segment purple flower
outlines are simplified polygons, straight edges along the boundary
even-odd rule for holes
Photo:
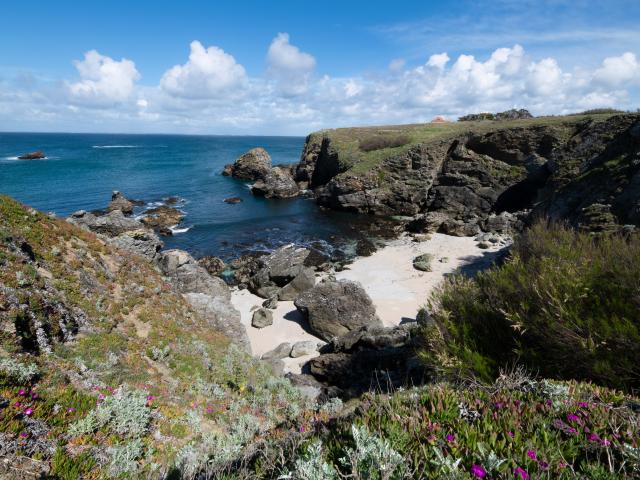
[[[567,414],[567,420],[571,422],[579,422],[580,420],[580,418],[576,415],[572,413],[571,414]]]
[[[549,464],[547,462],[540,460],[538,463],[540,467],[544,470],[547,470],[549,468]]]
[[[612,443],[607,439],[605,438],[601,440],[601,445],[606,446],[608,446]]]
[[[446,437],[447,442],[451,443],[455,441],[455,436],[452,434],[448,434]]]
[[[589,404],[586,402],[579,402],[578,404],[580,408],[589,408]]]
[[[303,424],[299,429],[300,433],[304,433],[306,430]]]
[[[67,413],[71,414],[75,412],[76,410],[75,408],[71,407],[67,409]]]
[[[600,440],[600,438],[598,434],[596,433],[591,433],[588,438],[589,440],[590,441],[595,442],[599,442]]]
[[[535,460],[537,459],[537,455],[535,451],[533,450],[528,450],[527,452],[527,456],[532,459]]]
[[[24,432],[22,432],[19,434],[20,438],[25,439],[28,437],[28,433]]]
[[[514,470],[514,474],[515,476],[520,478],[523,480],[527,480],[529,477],[528,473],[524,469],[520,467],[516,467]]]
[[[480,478],[484,478],[487,474],[487,473],[483,466],[476,464],[475,464],[471,466],[471,474],[475,477]]]
[[[515,436],[515,435],[512,431],[508,431],[510,432],[507,432],[507,434],[510,438],[514,438]]]
[[[21,396],[25,396],[27,394],[26,390],[22,389],[20,389],[18,393]]]
[[[30,408],[28,408],[24,410],[24,414],[27,416],[31,416],[33,413],[33,409],[29,407]]]

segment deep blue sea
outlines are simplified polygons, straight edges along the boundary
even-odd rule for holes
[[[304,142],[303,137],[259,137],[159,135],[0,133],[0,191],[38,209],[64,217],[79,209],[92,210],[106,208],[113,190],[119,190],[129,198],[142,200],[151,205],[169,196],[177,196],[184,200],[180,207],[186,214],[182,227],[188,231],[163,238],[166,247],[186,249],[196,256],[215,255],[228,259],[252,250],[269,250],[286,243],[307,244],[318,241],[326,248],[348,249],[359,231],[353,215],[323,211],[310,199],[270,200],[253,197],[246,183],[221,175],[222,167],[253,147],[262,146],[270,153],[274,164],[290,164],[298,161]],[[42,149],[48,157],[43,160],[18,160],[17,155]],[[244,201],[235,205],[223,203],[224,198],[238,196]]]

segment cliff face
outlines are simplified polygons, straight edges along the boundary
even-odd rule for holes
[[[610,116],[542,118],[509,122],[482,122],[435,125],[331,130],[313,134],[308,137],[297,172],[299,180],[309,181],[319,204],[332,208],[379,215],[398,215],[414,217],[413,227],[464,235],[474,234],[480,230],[506,229],[519,218],[528,217],[530,211],[556,219],[567,219],[574,224],[597,229],[603,221],[608,224],[640,224],[639,189],[640,114]],[[411,139],[406,145],[363,153],[357,147],[369,137],[401,134]]]

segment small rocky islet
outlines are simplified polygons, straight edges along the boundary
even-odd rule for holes
[[[580,346],[568,335],[566,358],[580,358],[583,373],[574,376],[576,362],[556,362],[554,380],[535,378],[519,367],[495,376],[493,383],[456,384],[451,372],[476,373],[480,377],[518,347],[525,353],[528,345],[509,344],[509,334],[525,329],[515,318],[503,331],[492,308],[507,308],[507,299],[490,296],[505,285],[481,283],[456,275],[439,301],[452,303],[458,288],[464,292],[460,305],[447,305],[462,318],[466,311],[495,323],[496,333],[472,322],[456,329],[456,318],[427,307],[394,326],[384,325],[368,292],[359,283],[335,277],[341,267],[319,250],[289,244],[270,252],[254,252],[226,262],[216,257],[194,258],[189,252],[164,248],[161,238],[184,219],[175,197],[151,208],[116,191],[104,211],[78,211],[64,221],[0,196],[0,457],[11,461],[0,466],[0,474],[16,468],[56,478],[70,469],[88,477],[99,471],[111,476],[188,470],[189,475],[268,472],[264,478],[278,478],[284,470],[269,470],[268,448],[289,452],[290,444],[335,445],[336,435],[372,442],[387,455],[399,476],[406,461],[429,477],[439,475],[444,467],[405,456],[405,443],[440,452],[442,465],[457,451],[461,475],[502,478],[520,474],[570,478],[605,472],[616,461],[616,474],[633,479],[640,433],[637,367],[627,361],[638,350],[638,315],[626,322],[624,343],[613,338]],[[414,246],[428,244],[432,234],[472,237],[480,249],[500,254],[515,236],[517,262],[527,261],[527,246],[537,250],[553,235],[535,219],[565,222],[556,244],[567,238],[584,249],[566,249],[564,256],[590,254],[609,245],[630,245],[621,255],[632,268],[640,215],[640,114],[530,118],[522,112],[469,118],[457,123],[327,130],[308,135],[299,164],[274,167],[266,150],[254,148],[226,167],[223,174],[252,183],[251,193],[273,200],[310,194],[321,207],[367,215],[378,226],[392,216],[394,233],[409,235]],[[280,305],[290,301],[313,340],[282,341],[256,359],[248,332],[268,332]],[[449,258],[421,253],[408,262],[421,275],[429,275]],[[232,299],[241,290],[258,298],[248,327]],[[371,434],[375,428],[403,439],[396,446]],[[605,271],[625,289],[629,278],[613,268]],[[480,438],[484,457],[462,451]],[[619,364],[626,377],[607,376],[604,367]],[[600,282],[574,301],[579,303],[607,286]],[[628,299],[613,306],[624,312],[640,312]],[[286,372],[285,361],[304,361],[301,372]],[[374,253],[375,243],[361,243],[361,255]],[[605,338],[600,324],[591,324],[593,338]],[[487,352],[497,342],[509,352]],[[528,283],[513,284],[513,297]],[[118,462],[125,454],[132,459],[126,466]],[[575,381],[595,379],[606,386]],[[288,466],[302,473],[300,462]],[[545,314],[530,310],[532,319]]]

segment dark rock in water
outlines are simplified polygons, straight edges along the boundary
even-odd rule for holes
[[[331,280],[324,280],[313,288],[300,296],[294,302],[297,309],[308,319],[311,330],[314,334],[323,339],[329,341],[334,337],[346,334],[365,326],[376,327],[382,327],[382,323],[377,316],[371,299],[359,283],[346,280],[335,281]]]
[[[147,227],[152,228],[165,235],[171,235],[171,231],[170,228],[179,224],[185,216],[182,212],[175,208],[163,205],[144,211],[145,216],[141,218],[141,222]]]
[[[433,254],[426,253],[413,258],[413,267],[418,270],[426,272],[431,272],[432,270],[431,264],[433,260]]]
[[[213,256],[207,256],[198,260],[198,264],[206,269],[209,274],[213,276],[217,276],[221,274],[225,270],[226,266],[223,260],[217,257]]]
[[[165,205],[171,206],[180,203],[181,199],[179,197],[175,196],[171,196],[163,198],[163,203],[164,201]]]
[[[300,192],[299,188],[293,177],[290,167],[274,167],[261,178],[252,185],[251,190],[254,195],[262,196],[275,199],[290,198],[297,196]]]
[[[269,326],[273,324],[273,315],[271,311],[264,308],[260,308],[253,312],[252,321],[252,326],[256,328],[263,328]]]
[[[43,151],[38,150],[33,152],[28,153],[18,156],[18,159],[25,160],[42,159],[46,158],[46,156]]]
[[[264,148],[258,147],[250,150],[238,158],[233,164],[225,166],[223,171],[223,175],[232,176],[244,180],[256,181],[262,179],[271,169],[271,158]]]
[[[242,202],[243,200],[239,197],[228,197],[230,198],[226,198],[223,200],[225,203],[232,204],[237,204]]]
[[[126,198],[124,196],[121,192],[117,191],[113,191],[112,195],[111,200],[107,208],[108,211],[120,210],[126,215],[131,215],[133,212],[134,203]]]
[[[342,392],[342,396],[349,398],[370,390],[383,391],[391,390],[403,386],[411,386],[423,383],[427,375],[423,365],[416,355],[416,348],[419,344],[420,338],[414,326],[407,325],[389,328],[377,327],[365,327],[336,338],[321,350],[322,354],[308,362],[310,373],[318,380],[326,385],[339,388]]]
[[[267,252],[251,252],[231,261],[229,265],[232,270],[234,279],[234,283],[247,285],[249,283],[250,279],[261,267],[260,258],[270,254]]]

